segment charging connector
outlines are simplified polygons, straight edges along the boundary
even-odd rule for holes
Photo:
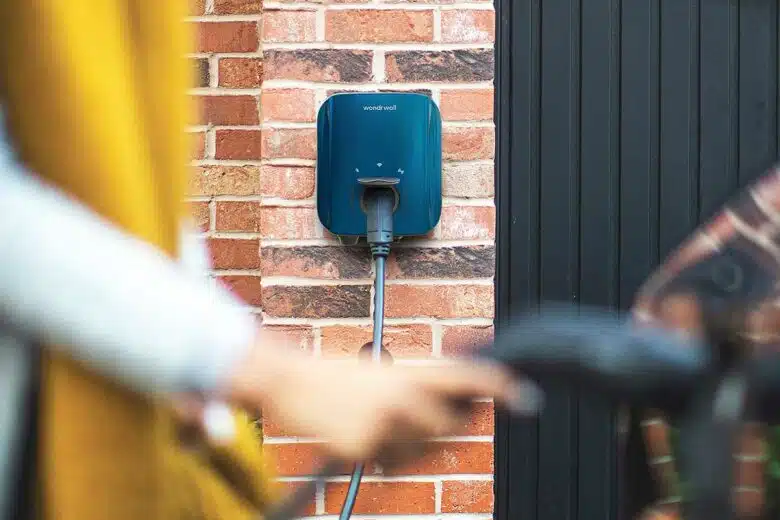
[[[367,239],[375,266],[373,337],[371,357],[375,363],[381,363],[384,319],[384,307],[385,267],[393,237],[393,215],[399,204],[398,192],[395,188],[400,179],[388,177],[376,177],[374,178],[361,178],[357,180],[364,188],[361,204],[367,218]],[[349,520],[354,507],[365,467],[364,463],[357,463],[353,471],[346,498],[338,520]]]

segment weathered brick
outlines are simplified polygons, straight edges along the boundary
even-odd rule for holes
[[[256,98],[252,96],[234,95],[224,95],[222,96],[211,95],[207,96],[197,96],[196,99],[200,109],[200,124],[227,125],[259,125],[258,103]]]
[[[215,158],[220,159],[258,160],[261,158],[262,142],[261,130],[233,130],[218,130],[216,133],[216,151]]]
[[[273,89],[269,88],[264,90],[261,97],[262,115],[264,121],[307,122],[314,122],[316,118],[315,101],[315,94],[313,90],[307,89]]]
[[[442,210],[441,220],[439,225],[442,239],[455,239],[462,240],[479,239],[483,240],[495,238],[495,206],[444,206]]]
[[[208,244],[211,254],[211,258],[212,264],[215,269],[257,269],[260,267],[259,240],[253,239],[238,239],[210,238]]]
[[[388,81],[395,82],[469,82],[488,81],[493,79],[494,69],[494,57],[493,50],[487,49],[463,49],[459,50],[435,51],[391,51],[386,54],[386,76]]]
[[[191,202],[189,205],[191,214],[193,219],[193,223],[200,231],[206,231],[209,229],[210,221],[210,213],[209,204],[206,202]]]
[[[257,88],[261,87],[263,75],[263,60],[259,58],[220,58],[218,64],[218,82],[219,86],[229,88]]]
[[[386,325],[383,332],[383,346],[391,353],[394,358],[422,358],[431,356],[432,342],[432,332],[429,325]],[[322,355],[326,357],[356,357],[361,347],[372,340],[373,328],[368,326],[348,326],[330,326],[322,328]]]
[[[214,0],[214,14],[258,14],[262,13],[262,1],[258,0]]]
[[[474,348],[478,348],[487,345],[493,338],[494,332],[492,324],[487,326],[447,326],[443,328],[442,343],[442,354],[446,356],[468,356]]]
[[[444,481],[442,489],[442,498],[441,507],[443,513],[451,513],[462,514],[491,513],[493,510],[493,481]]]
[[[308,207],[265,206],[260,213],[260,231],[265,239],[309,239],[317,237],[318,223],[315,207]]]
[[[365,10],[351,9],[349,10],[330,10],[326,12],[326,40],[330,42],[433,42],[433,10]]]
[[[445,160],[451,160],[455,161],[464,160],[493,159],[495,150],[495,130],[491,127],[445,127],[442,135],[443,156]]]
[[[383,514],[387,515],[410,514],[431,514],[435,512],[435,490],[433,482],[363,482],[353,510],[354,514]],[[325,512],[332,515],[339,513],[347,493],[349,483],[328,483],[325,492]]]
[[[430,279],[441,278],[454,279],[485,278],[493,276],[495,263],[495,248],[491,246],[482,246],[462,247],[409,248],[396,248],[388,262],[388,277],[394,279],[400,278],[413,279]]]
[[[266,10],[263,14],[263,41],[268,42],[311,42],[316,40],[316,11],[310,10]]]
[[[261,304],[262,298],[261,279],[257,276],[247,276],[227,275],[217,277],[217,281],[248,305],[257,306]]]
[[[371,276],[370,256],[366,248],[335,246],[317,246],[315,247],[264,247],[261,252],[262,271],[265,276],[286,276],[331,279],[346,279],[367,278]]]
[[[370,289],[368,285],[362,286],[345,285],[335,286],[280,286],[275,285],[263,287],[263,309],[268,316],[279,317],[314,318],[353,318],[369,316],[370,304]]]
[[[252,232],[258,232],[261,227],[261,206],[259,202],[245,201],[219,201],[216,205],[216,213],[215,226],[217,231]]]
[[[384,474],[389,475],[434,475],[457,474],[491,474],[493,470],[493,442],[454,442],[436,442],[431,445],[431,452],[416,461],[399,465],[391,464],[385,464]]]
[[[195,71],[195,79],[197,87],[208,87],[210,83],[210,68],[208,59],[204,58],[196,58],[192,60]]]
[[[462,9],[452,10],[448,9],[441,12],[442,41],[450,43],[492,43],[495,38],[495,12],[491,9]]]
[[[219,166],[212,166],[198,167],[194,169],[189,191],[192,196],[207,196],[230,195],[244,196],[261,194],[262,188],[260,167],[254,166]]]
[[[365,50],[330,49],[283,50],[275,49],[269,49],[264,52],[264,59],[265,79],[280,79],[346,83],[357,83],[370,81],[372,75],[372,66],[373,52]]]
[[[381,0],[381,3],[390,4],[428,4],[447,5],[459,3],[463,3],[465,0]],[[492,0],[469,0],[469,3],[483,3],[492,2]]]
[[[441,91],[440,107],[443,120],[465,121],[474,120],[492,120],[494,108],[494,92],[492,88],[490,89],[446,90]]]
[[[312,197],[314,193],[315,183],[315,168],[307,167],[263,166],[261,170],[261,193],[265,196],[296,200],[305,199]]]
[[[259,47],[258,28],[256,22],[197,22],[198,41],[197,52],[250,52],[257,51]]]
[[[262,157],[265,159],[277,159],[284,158],[307,159],[312,160],[316,159],[316,130],[307,128],[273,128],[263,131],[262,139]]]
[[[489,198],[494,196],[494,163],[466,163],[450,162],[443,165],[442,174],[442,190],[445,197],[477,198]]]
[[[493,285],[397,285],[393,284],[388,286],[386,290],[386,315],[391,318],[412,317],[458,318],[492,318],[494,310]]]

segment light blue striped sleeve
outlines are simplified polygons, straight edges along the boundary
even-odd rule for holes
[[[246,352],[256,332],[256,319],[225,290],[212,287],[205,276],[194,276],[155,248],[126,234],[25,171],[15,159],[3,134],[0,144],[0,320],[17,332],[65,349],[69,355],[86,363],[98,371],[143,392],[211,391]]]

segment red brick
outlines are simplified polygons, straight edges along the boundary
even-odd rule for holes
[[[492,198],[494,194],[494,166],[492,162],[486,163],[459,163],[444,163],[442,173],[442,188],[444,197],[481,198]]]
[[[216,231],[256,232],[260,231],[261,206],[259,202],[241,201],[218,201],[216,207]]]
[[[309,476],[314,474],[318,470],[325,453],[322,445],[317,443],[286,443],[282,444],[272,443],[265,443],[264,448],[274,462],[274,466],[271,470],[281,477],[296,476]],[[345,475],[351,473],[351,469],[346,464],[340,474]]]
[[[260,231],[265,239],[309,239],[317,237],[317,221],[316,209],[312,207],[300,207],[268,206],[261,209]]]
[[[257,51],[259,47],[258,28],[256,22],[197,22],[198,41],[197,52],[250,52]]]
[[[495,133],[492,127],[452,127],[443,129],[443,156],[445,160],[467,160],[492,159],[495,151]]]
[[[442,42],[453,43],[492,43],[495,38],[495,12],[491,9],[474,10],[476,9],[452,10],[442,10],[441,16],[442,36]]]
[[[284,502],[295,492],[300,488],[306,484],[302,482],[280,482],[281,490],[281,494],[280,501]],[[306,502],[299,511],[295,513],[302,516],[314,516],[316,513],[316,497],[312,495],[311,499]]]
[[[316,11],[310,10],[266,10],[263,14],[263,40],[267,42],[311,42],[316,40]]]
[[[431,514],[435,512],[435,490],[433,482],[362,482],[355,504],[353,514],[370,514],[374,515],[383,514],[389,515],[408,514]],[[339,514],[350,483],[330,483],[326,485],[325,500],[325,514]]]
[[[214,0],[214,14],[258,14],[262,13],[262,1],[256,0]]]
[[[189,191],[192,196],[206,196],[233,195],[240,196],[261,194],[261,178],[260,167],[256,166],[208,166],[195,168]]]
[[[312,318],[359,318],[368,317],[370,312],[370,287],[366,285],[298,286],[270,285],[263,287],[263,310],[268,316],[279,317]]]
[[[653,422],[642,427],[642,434],[644,439],[648,446],[652,446],[652,457],[664,457],[672,455],[672,451],[667,426],[659,422]]]
[[[764,448],[762,426],[754,423],[746,423],[743,427],[738,440],[738,453],[743,455],[755,457],[764,455]]]
[[[260,130],[218,130],[216,133],[216,152],[215,156],[217,159],[260,160],[262,153],[262,135]]]
[[[390,351],[394,358],[414,358],[427,357],[431,355],[432,341],[432,332],[429,325],[410,325],[404,326],[386,325],[384,329],[383,345]],[[356,357],[359,350],[364,344],[372,340],[372,327],[366,326],[331,326],[322,328],[322,356],[327,357]]]
[[[735,464],[735,481],[739,487],[762,487],[764,483],[765,465],[763,461],[757,460],[737,460]]]
[[[338,246],[271,247],[265,246],[261,250],[262,271],[265,276],[276,276],[299,277],[327,279],[354,279],[367,278],[371,277],[370,257],[365,248]]]
[[[444,481],[442,489],[442,501],[441,503],[442,513],[455,513],[462,514],[491,513],[493,510],[493,481]]]
[[[424,285],[388,285],[386,295],[386,315],[391,318],[412,317],[459,318],[492,318],[494,310],[494,291],[492,285],[442,285],[438,286]]]
[[[192,156],[193,159],[203,159],[205,155],[205,146],[206,132],[191,132],[192,138],[192,149],[193,147]]]
[[[261,192],[263,196],[297,200],[310,198],[314,195],[315,181],[315,169],[310,167],[265,166],[263,166],[261,172]]]
[[[467,90],[445,90],[441,92],[440,107],[443,119],[448,120],[462,121],[475,120],[492,120],[494,108],[494,93],[493,89],[472,89]]]
[[[759,514],[761,513],[764,508],[764,492],[757,490],[737,490],[734,494],[734,503],[738,518],[760,518]]]
[[[257,276],[242,276],[230,275],[228,276],[218,276],[217,281],[248,305],[257,306],[261,305],[261,279]]]
[[[443,206],[439,225],[442,239],[469,240],[486,240],[495,238],[495,206],[490,206]]]
[[[196,98],[200,109],[199,112],[200,116],[199,121],[200,124],[226,125],[255,125],[259,124],[258,102],[256,98],[251,96],[240,96],[226,95],[224,96],[199,96]]]
[[[350,10],[331,10],[326,12],[326,40],[330,42],[375,42],[379,43],[394,42],[433,42],[433,10]]]
[[[492,325],[486,326],[448,326],[443,329],[442,342],[442,354],[446,356],[464,356],[469,355],[473,348],[478,348],[487,344],[493,340],[494,331]]]
[[[404,463],[397,467],[393,464],[384,463],[384,474],[389,475],[432,475],[455,474],[493,474],[493,442],[436,442],[431,445],[431,452],[411,463]]]
[[[206,202],[191,202],[189,205],[194,224],[200,231],[208,231],[210,222],[210,213],[209,204]]]
[[[205,0],[189,0],[189,13],[193,16],[197,16],[205,14]]]
[[[233,239],[213,238],[209,240],[209,246],[211,253],[213,269],[256,269],[260,267],[259,240],[253,239]]]
[[[492,436],[495,432],[495,417],[494,406],[492,402],[480,402],[473,403],[471,412],[459,431],[464,435],[483,436]]]
[[[262,157],[266,159],[290,158],[316,160],[316,129],[286,129],[270,129],[263,131],[262,148]]]
[[[260,88],[262,83],[263,71],[263,60],[260,58],[220,58],[218,64],[218,82],[219,86],[229,88]]]
[[[309,122],[314,122],[316,118],[315,101],[314,91],[307,89],[265,89],[262,94],[261,103],[263,121]]]

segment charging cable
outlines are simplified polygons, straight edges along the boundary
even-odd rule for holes
[[[393,238],[393,214],[398,204],[398,194],[394,187],[400,180],[396,178],[379,177],[375,178],[361,178],[357,181],[365,188],[361,202],[367,217],[367,238],[375,268],[374,290],[373,337],[371,357],[373,363],[380,363],[382,358],[382,344],[383,340],[386,264]],[[355,464],[350,483],[340,515],[338,520],[349,520],[353,511],[366,463]]]
[[[393,215],[399,204],[398,192],[395,187],[401,179],[389,177],[358,178],[358,183],[364,188],[361,200],[361,206],[367,217],[367,231],[366,236],[370,249],[375,269],[374,290],[373,337],[371,347],[371,362],[381,363],[383,351],[382,344],[383,340],[386,264],[393,238]],[[327,462],[315,479],[298,489],[290,499],[274,510],[265,515],[266,520],[289,520],[299,511],[316,491],[318,485],[325,482],[326,478],[337,474],[344,465],[339,461],[333,460]],[[348,490],[338,520],[349,520],[352,514],[365,468],[365,463],[356,463],[352,473]]]

